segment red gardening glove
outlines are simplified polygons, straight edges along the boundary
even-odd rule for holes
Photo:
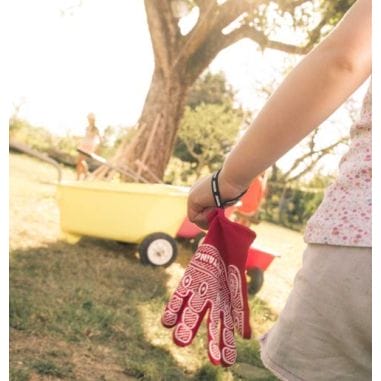
[[[166,328],[176,327],[173,333],[173,341],[180,346],[190,345],[206,313],[209,309],[207,324],[208,334],[208,353],[210,361],[216,365],[230,366],[235,363],[237,354],[234,337],[234,325],[243,337],[250,338],[249,311],[247,300],[247,292],[245,272],[245,265],[249,247],[256,234],[244,226],[229,221],[224,215],[223,209],[218,209],[211,214],[210,219],[209,230],[204,240],[192,258],[175,292],[166,307],[162,319],[162,323]]]
[[[215,214],[216,225],[213,229],[214,240],[218,240],[217,246],[228,268],[228,284],[230,292],[233,320],[234,318],[234,325],[241,337],[249,339],[251,335],[246,276],[246,265],[249,248],[256,236],[255,232],[244,226],[233,222],[226,218],[222,208],[218,208]]]

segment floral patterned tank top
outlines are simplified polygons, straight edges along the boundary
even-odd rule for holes
[[[351,127],[350,132],[351,141],[349,149],[340,162],[338,175],[334,183],[327,188],[322,202],[314,214],[307,223],[304,236],[305,243],[312,243],[349,246],[372,247],[371,226],[372,198],[372,162],[371,141],[372,119],[372,89],[371,81],[363,102],[360,119]]]

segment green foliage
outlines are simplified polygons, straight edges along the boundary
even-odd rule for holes
[[[24,144],[61,162],[68,165],[74,165],[78,153],[76,149],[81,140],[81,136],[74,136],[70,135],[62,136],[56,136],[50,133],[46,128],[34,126],[27,121],[17,117],[11,117],[9,125],[9,134],[10,138],[20,143]],[[113,156],[122,141],[130,141],[135,132],[135,128],[129,128],[118,126],[108,126],[104,131],[101,144],[98,148],[97,153],[102,156],[108,158]]]
[[[10,381],[28,381],[30,380],[30,376],[29,372],[25,369],[21,368],[10,368]]]
[[[23,119],[16,117],[10,118],[9,129],[9,135],[10,139],[14,139],[21,143],[28,144],[32,148],[44,152],[53,146],[55,142],[51,134],[45,129],[41,127],[37,127],[32,125],[27,121]]]
[[[187,105],[180,127],[178,135],[178,141],[175,148],[174,156],[186,162],[195,163],[193,168],[197,175],[200,174],[202,169],[206,166],[210,172],[221,166],[225,156],[231,149],[234,144],[240,128],[243,116],[241,110],[235,110],[228,106],[223,104],[203,104],[197,106],[193,109]]]
[[[25,120],[17,117],[15,117],[10,119],[9,130],[9,135],[10,139],[26,145],[42,153],[45,153],[49,155],[53,152],[59,152],[62,154],[74,159],[77,155],[76,148],[79,142],[78,138],[71,136],[58,137],[52,134],[46,129],[42,127],[37,127]]]
[[[187,105],[181,122],[172,158],[167,168],[165,180],[173,183],[189,185],[203,173],[208,173],[221,166],[225,155],[229,152],[235,142],[243,120],[243,110],[239,108],[234,108],[234,92],[227,82],[223,73],[214,74],[207,72],[197,80],[188,93]]]
[[[24,126],[28,124],[27,122],[20,118],[16,116],[12,116],[10,119],[9,124],[9,129],[10,137],[18,132],[24,128]]]
[[[51,146],[49,150],[47,150],[48,155],[52,150],[56,150],[64,154],[66,154],[74,158],[76,157],[78,153],[77,154],[76,148],[79,142],[78,138],[73,136],[67,135],[68,136],[60,137],[55,137],[55,142],[54,146]]]
[[[333,26],[337,24],[350,7],[354,4],[356,0],[339,0],[333,1],[327,0],[322,3],[321,8],[322,11],[331,16],[328,19],[328,24]]]
[[[168,184],[184,185],[185,186],[193,184],[197,179],[197,175],[195,169],[196,163],[192,163],[187,161],[183,161],[173,155],[166,168],[164,178],[164,182]]]
[[[210,364],[205,364],[205,365],[201,367],[195,375],[194,380],[201,381],[208,381],[212,380],[219,381],[223,381],[223,371],[221,368],[214,366]]]
[[[187,104],[191,109],[193,109],[202,104],[221,104],[232,105],[234,101],[234,92],[231,86],[227,82],[224,73],[220,72],[215,74],[208,72],[199,77],[191,88],[188,93]]]
[[[268,221],[285,226],[298,231],[303,230],[304,226],[320,204],[324,195],[324,189],[310,189],[301,187],[297,185],[290,186],[290,185],[268,182],[266,199],[261,208],[261,218]]]
[[[127,144],[132,140],[132,138],[136,132],[136,129],[132,127],[116,126],[109,126],[105,128],[105,129],[102,135],[102,141],[98,149],[97,153],[102,156],[108,158],[112,157],[116,152],[121,143],[124,142]]]
[[[318,188],[322,189],[325,188],[330,185],[333,181],[335,177],[334,175],[329,174],[327,175],[323,174],[319,171],[304,185],[311,188]]]

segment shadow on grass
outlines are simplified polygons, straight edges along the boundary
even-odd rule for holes
[[[197,371],[192,373],[180,365],[165,346],[155,346],[146,338],[141,306],[149,305],[157,320],[153,324],[161,325],[159,320],[168,295],[166,285],[169,276],[164,269],[141,265],[135,253],[136,246],[121,244],[112,241],[84,238],[76,245],[69,245],[61,241],[42,247],[34,247],[27,250],[14,250],[10,255],[10,359],[11,381],[25,381],[37,376],[43,379],[90,380],[177,380],[209,380],[242,379],[226,377],[228,372],[218,367],[214,367],[205,362]],[[258,362],[258,348],[239,343],[240,352]],[[184,263],[191,253],[187,250],[182,250],[179,260]],[[270,377],[265,380],[275,380]]]
[[[78,244],[73,246],[60,242],[44,247],[31,248],[27,250],[16,250],[11,253],[10,273],[11,372],[14,380],[27,380],[32,373],[63,379],[98,380],[127,380],[133,378],[152,380],[171,379],[191,379],[175,361],[169,351],[152,345],[146,339],[142,328],[140,312],[138,308],[140,304],[155,301],[157,305],[164,305],[167,292],[165,285],[168,276],[163,269],[142,266],[134,255],[134,247],[101,240],[84,239]]]

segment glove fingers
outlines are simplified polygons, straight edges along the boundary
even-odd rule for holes
[[[181,316],[180,321],[173,332],[173,339],[176,344],[180,346],[186,346],[190,344],[197,333],[202,320],[203,320],[207,308],[205,308],[200,312],[194,310],[191,305],[187,305],[184,309]]]
[[[181,346],[185,346],[190,344],[198,331],[199,327],[210,304],[205,298],[204,295],[191,291],[187,296],[186,301],[183,306],[184,308],[179,310],[178,318],[176,324],[177,324],[176,328],[173,333],[173,339],[175,343]]]
[[[234,330],[232,318],[228,310],[221,313],[221,323],[220,338],[221,360],[221,364],[226,367],[233,365],[236,361],[237,357],[237,353],[235,341],[234,336]]]
[[[169,301],[166,306],[163,314],[161,319],[162,325],[168,328],[171,328],[177,324],[180,318],[183,307],[187,298],[184,298],[180,296],[176,291],[175,293]]]
[[[161,320],[163,326],[167,328],[171,328],[175,326],[179,321],[181,317],[183,309],[184,309],[187,301],[191,295],[190,291],[187,287],[192,283],[192,277],[189,269],[187,269],[176,290],[173,295],[168,302],[166,306],[163,314]]]
[[[208,356],[210,361],[215,365],[219,365],[221,362],[220,340],[219,324],[220,318],[219,310],[212,307],[209,313],[207,322],[208,334]]]
[[[235,266],[230,265],[228,268],[228,281],[231,299],[233,317],[234,321],[234,325],[241,337],[249,339],[251,336],[251,332],[249,316],[249,309],[247,297],[247,289],[246,280],[245,276],[242,277],[239,269]]]

